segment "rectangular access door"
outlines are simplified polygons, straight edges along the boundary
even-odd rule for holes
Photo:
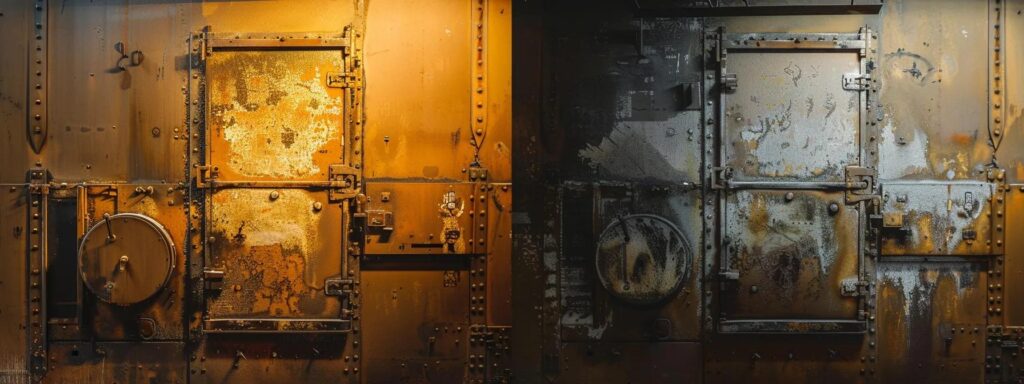
[[[205,165],[199,168],[199,187],[207,192],[204,231],[207,244],[204,263],[205,301],[204,331],[208,333],[260,332],[343,333],[351,330],[348,297],[354,278],[347,262],[348,205],[357,183],[357,173],[351,166],[353,151],[345,145],[349,94],[345,81],[347,42],[341,38],[290,39],[207,34],[205,41]]]
[[[869,32],[865,30],[855,34],[721,34],[718,44],[720,104],[718,167],[714,169],[713,185],[720,190],[719,212],[721,253],[719,277],[721,281],[719,330],[723,332],[756,332],[777,333],[800,332],[861,332],[864,324],[859,314],[865,213],[864,195],[872,194],[873,176],[867,168],[862,129],[866,99],[865,59]]]

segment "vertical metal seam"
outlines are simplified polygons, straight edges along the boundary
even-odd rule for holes
[[[33,21],[29,35],[34,36],[35,44],[29,44],[32,48],[27,56],[31,61],[28,66],[30,73],[29,80],[25,83],[28,87],[27,94],[29,102],[28,114],[27,135],[32,150],[37,154],[41,153],[47,137],[47,100],[46,96],[47,86],[46,80],[48,76],[47,70],[48,14],[48,0],[36,0],[34,6]]]

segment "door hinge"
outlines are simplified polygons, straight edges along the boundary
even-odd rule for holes
[[[846,192],[846,204],[854,204],[863,201],[873,200],[880,201],[880,196],[875,193],[876,173],[873,169],[856,166],[847,166],[845,169],[845,181],[847,185]]]
[[[848,297],[866,297],[869,293],[869,285],[866,281],[856,278],[849,278],[841,281],[841,295]]]
[[[325,80],[326,86],[330,88],[353,88],[359,85],[359,79],[355,76],[340,72],[327,72]]]
[[[859,91],[868,90],[871,77],[870,74],[850,73],[845,73],[842,78],[842,85],[844,90]]]
[[[328,192],[328,197],[329,201],[335,202],[346,199],[355,198],[359,193],[358,179],[359,173],[359,169],[343,164],[334,164],[329,166],[329,181],[332,185]]]
[[[210,181],[215,180],[218,176],[219,172],[219,168],[215,166],[201,165],[196,167],[196,176],[194,177],[196,186],[199,189],[210,188]]]

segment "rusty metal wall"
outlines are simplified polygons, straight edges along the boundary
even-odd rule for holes
[[[514,372],[522,382],[715,382],[1018,382],[1021,373],[1020,242],[1015,235],[1020,213],[1020,40],[1023,4],[1018,1],[736,1],[704,2],[642,0],[617,2],[518,2],[515,29],[515,211],[514,318],[516,325]],[[630,215],[657,216],[678,226],[694,256],[692,289],[668,290],[657,303],[638,303],[621,290],[621,281],[651,284],[646,249],[659,241],[629,225]],[[608,285],[601,269],[610,248],[624,270],[643,271]]]
[[[100,1],[0,0],[0,120],[1,254],[5,255],[0,276],[0,383],[43,382],[509,382],[510,375],[512,199],[511,172],[511,2],[503,0],[423,1],[302,0],[274,1],[106,0]],[[133,240],[154,237],[173,245],[168,251]]]

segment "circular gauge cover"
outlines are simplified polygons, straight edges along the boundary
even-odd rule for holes
[[[175,263],[175,250],[173,242],[169,234],[162,225],[148,216],[132,213],[121,213],[107,217],[90,228],[83,237],[79,250],[79,273],[87,288],[101,301],[122,306],[127,306],[144,301],[160,291],[168,282]]]
[[[603,287],[613,296],[626,302],[638,305],[652,305],[663,301],[676,293],[688,277],[692,259],[691,250],[684,236],[676,226],[662,217],[646,214],[636,214],[615,219],[604,229],[597,240],[596,263],[596,270]]]

